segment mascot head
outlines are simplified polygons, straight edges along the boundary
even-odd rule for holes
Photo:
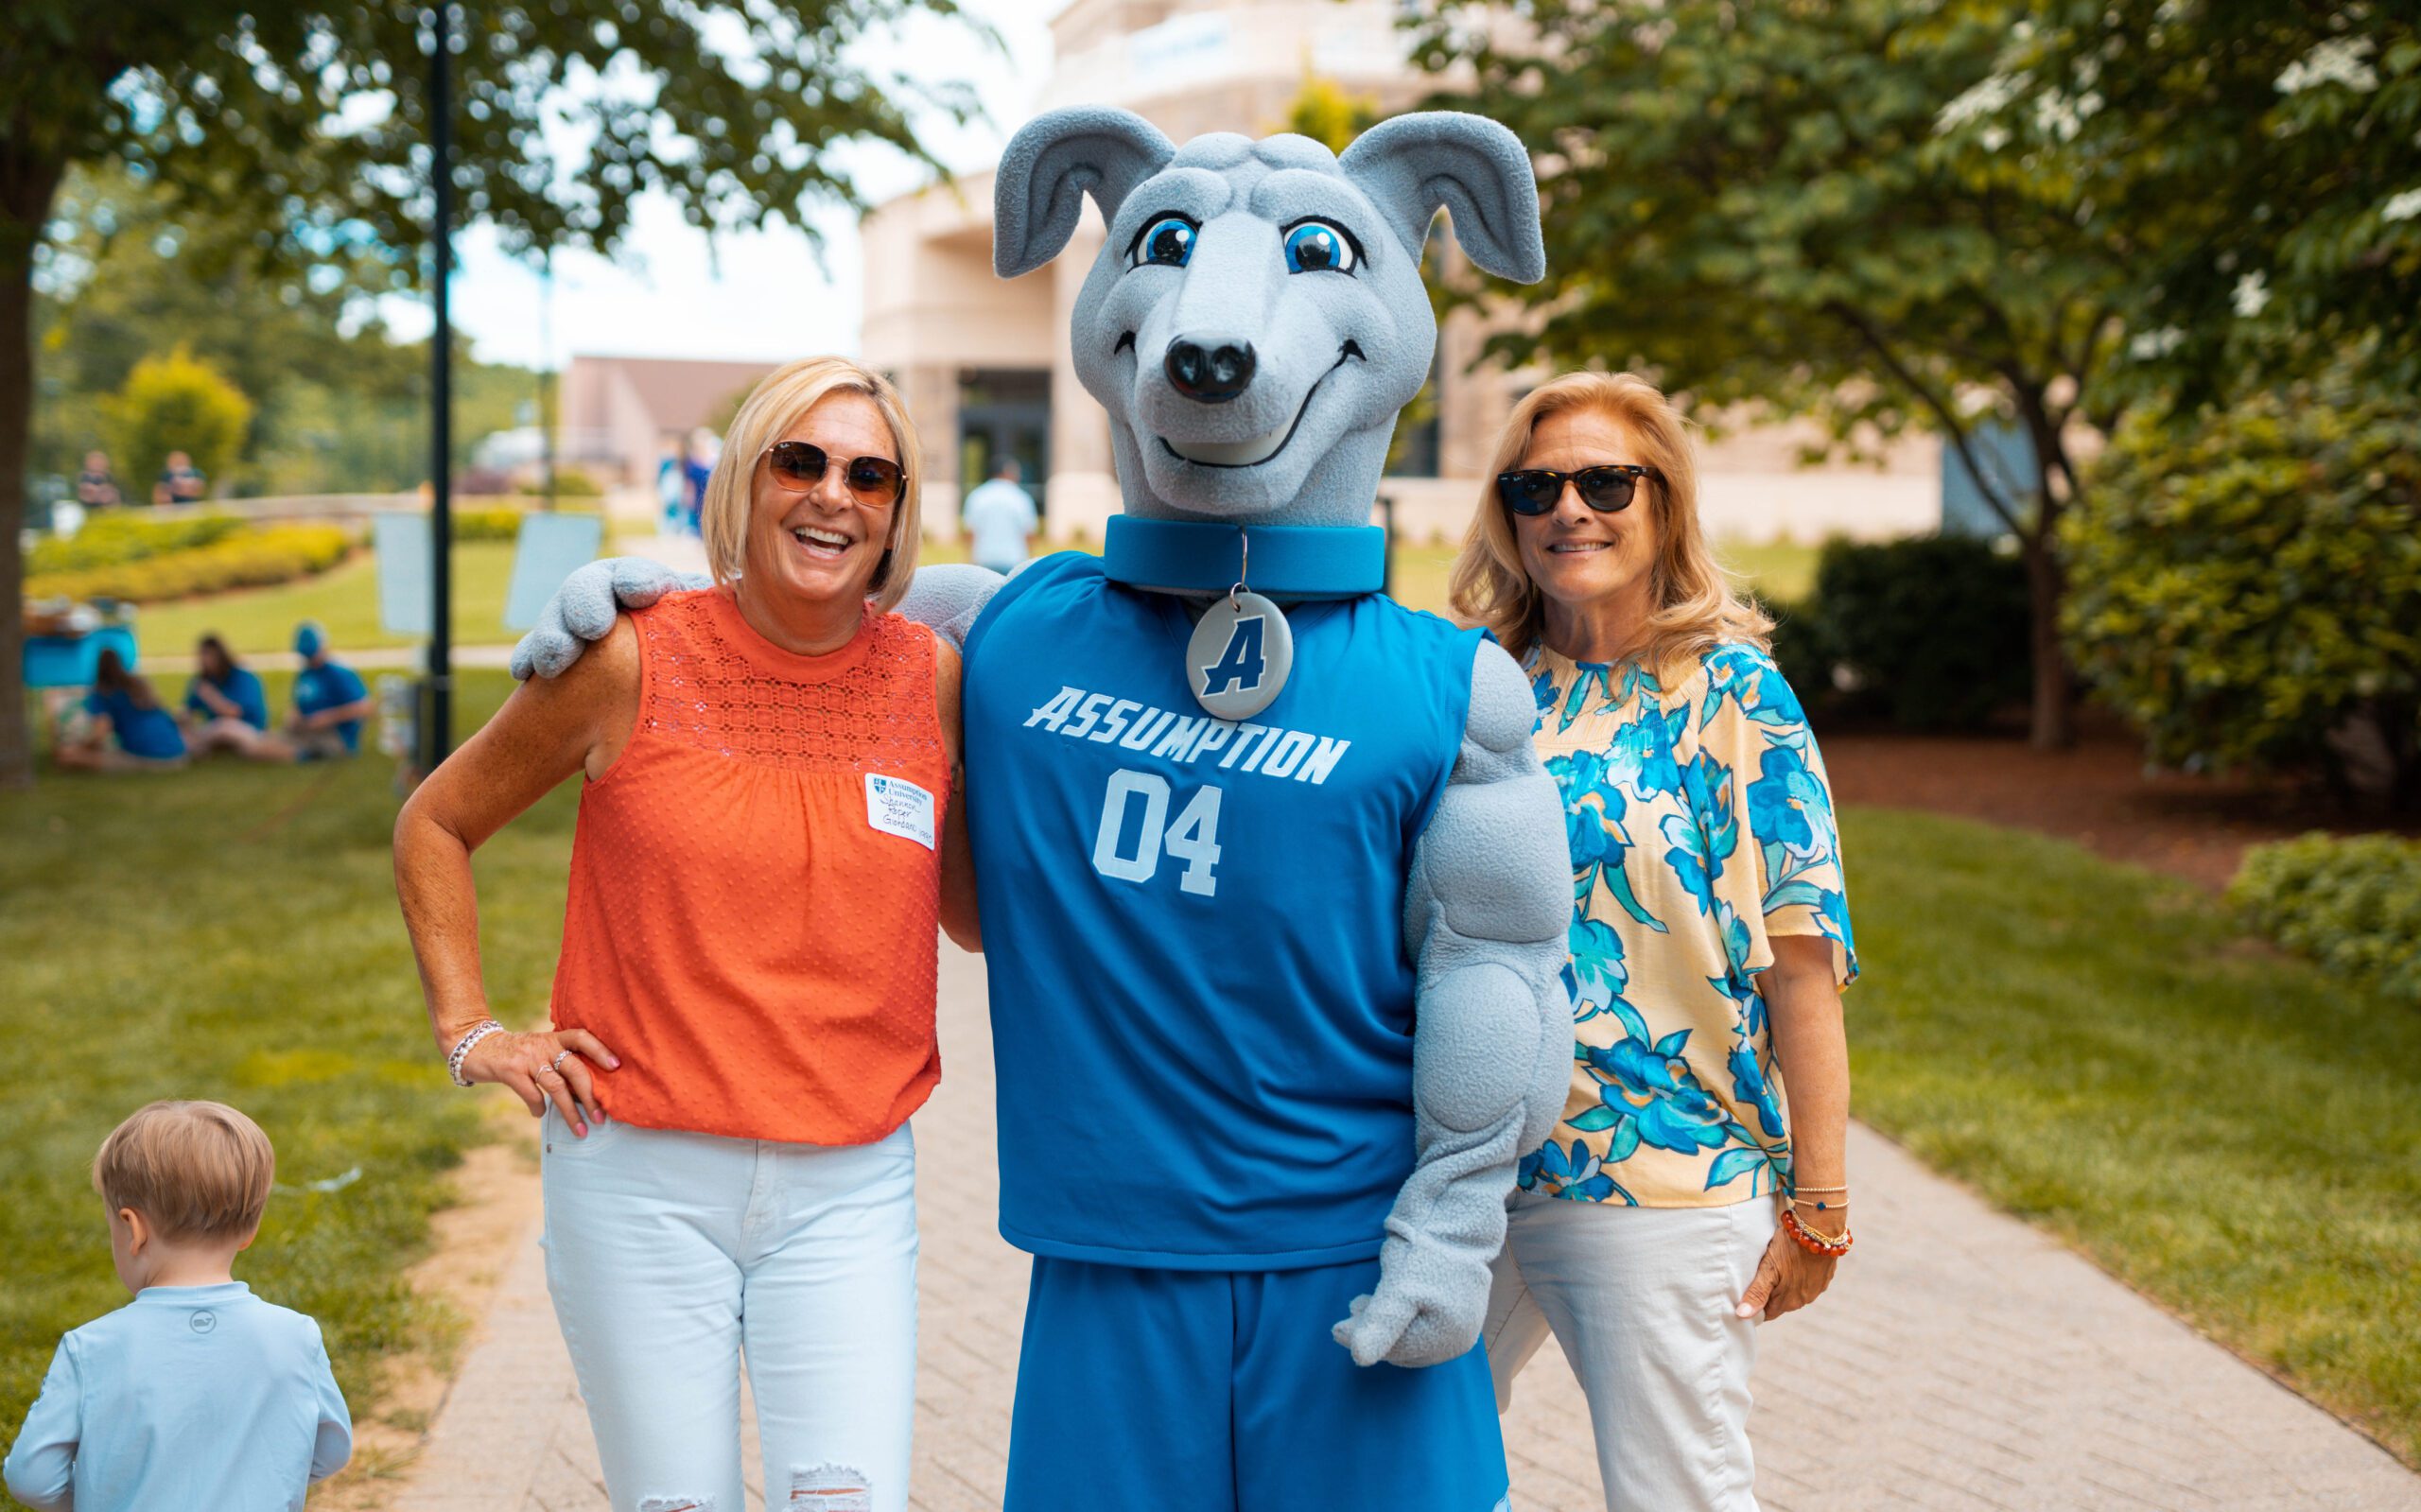
[[[1446,207],[1465,253],[1486,272],[1527,283],[1543,276],[1543,253],[1534,171],[1517,137],[1496,122],[1466,113],[1426,113],[1395,117],[1366,132],[1340,157],[1304,136],[1202,135],[1179,148],[1141,117],[1110,108],[1071,108],[1044,114],[1015,134],[996,174],[995,268],[1014,278],[1047,264],[1068,245],[1089,192],[1107,223],[1107,236],[1073,307],[1073,362],[1084,387],[1108,409],[1124,508],[1132,517],[1281,526],[1365,526],[1399,411],[1420,391],[1435,353],[1435,325],[1420,256],[1435,212]]]

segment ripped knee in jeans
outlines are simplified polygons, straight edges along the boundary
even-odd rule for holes
[[[717,1512],[713,1498],[702,1498],[672,1496],[652,1496],[641,1499],[636,1512]]]
[[[793,1468],[785,1512],[875,1512],[870,1478],[855,1468],[829,1463],[808,1468]]]

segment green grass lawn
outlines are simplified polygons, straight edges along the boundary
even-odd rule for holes
[[[9,1091],[0,1104],[0,1238],[9,1278],[0,1289],[0,1434],[16,1432],[61,1333],[127,1301],[112,1272],[100,1200],[89,1190],[89,1163],[103,1135],[127,1113],[156,1097],[207,1097],[233,1103],[258,1120],[276,1144],[279,1178],[258,1243],[237,1262],[237,1275],[269,1298],[317,1316],[357,1417],[370,1416],[369,1384],[383,1354],[444,1340],[451,1322],[407,1291],[402,1269],[426,1249],[428,1222],[465,1147],[484,1138],[478,1097],[452,1088],[430,1041],[390,876],[392,763],[374,755],[353,763],[273,769],[217,761],[182,773],[103,778],[45,774],[32,792],[0,793],[0,1036],[10,1049]],[[574,791],[554,793],[479,853],[487,977],[502,1017],[541,1017],[559,936]],[[483,721],[510,686],[502,673],[471,673],[460,682],[464,721]],[[295,1189],[358,1170],[359,1178],[325,1193]],[[268,676],[271,707],[284,707],[291,677]],[[182,697],[182,678],[160,678],[163,698]]]
[[[2240,939],[2207,894],[2100,860],[2071,844],[1945,818],[1856,809],[1845,821],[1854,915],[1866,976],[1848,995],[1856,1113],[2010,1209],[2050,1229],[2208,1334],[2277,1370],[2308,1395],[2368,1427],[2407,1463],[2421,1464],[2421,1015]]]
[[[203,633],[218,632],[239,653],[287,651],[295,623],[307,618],[322,622],[338,651],[412,645],[426,637],[392,635],[380,629],[374,554],[363,549],[330,571],[302,582],[143,608],[135,623],[145,656],[186,654]],[[508,644],[519,637],[502,620],[515,547],[512,542],[480,541],[455,547],[453,634],[458,645]]]

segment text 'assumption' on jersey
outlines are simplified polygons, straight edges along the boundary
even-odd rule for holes
[[[1215,769],[1324,785],[1352,744],[1352,740],[1251,722],[1224,721],[1205,715],[1189,716],[1105,693],[1089,693],[1075,686],[1063,686],[1049,701],[1035,708],[1024,723],[1027,728],[1040,727],[1065,737],[1106,744],[1190,765],[1216,756]]]

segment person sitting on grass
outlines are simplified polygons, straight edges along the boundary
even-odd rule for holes
[[[335,661],[322,628],[308,620],[297,626],[292,646],[305,663],[293,684],[293,709],[285,729],[297,761],[348,757],[357,754],[363,721],[373,713],[374,702],[364,682],[356,671]]]
[[[287,744],[269,735],[266,696],[258,675],[240,666],[222,639],[215,634],[203,635],[197,646],[197,672],[189,684],[183,703],[184,736],[188,749],[195,756],[225,749],[255,760],[291,760],[293,756]]]
[[[308,1486],[341,1469],[351,1454],[351,1420],[317,1324],[306,1315],[266,1302],[232,1276],[233,1260],[254,1240],[272,1184],[275,1153],[264,1131],[241,1111],[212,1101],[160,1101],[141,1108],[106,1137],[94,1162],[93,1184],[105,1200],[113,1260],[134,1302],[64,1335],[4,1466],[7,1490],[36,1512],[125,1512],[165,1507],[301,1509]]]
[[[99,654],[94,684],[82,706],[90,720],[80,733],[64,733],[55,752],[56,764],[64,769],[101,772],[169,770],[183,766],[187,758],[186,742],[174,717],[162,707],[148,682],[129,669],[115,648],[104,648]]]

